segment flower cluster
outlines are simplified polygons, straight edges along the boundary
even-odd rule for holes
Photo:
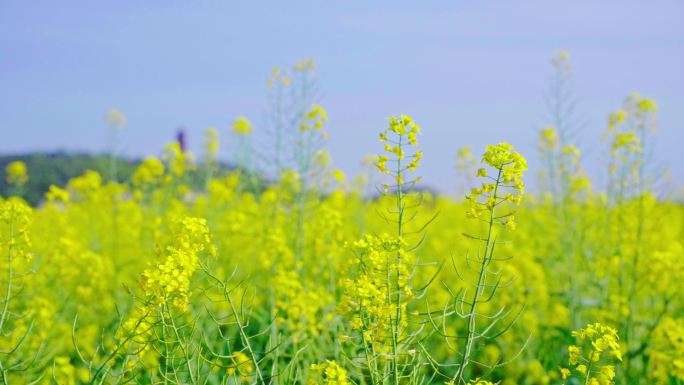
[[[309,131],[313,129],[320,130],[322,129],[324,124],[328,119],[327,113],[323,107],[317,104],[314,104],[309,111],[305,114],[304,119],[300,125],[300,131],[305,132]]]
[[[131,180],[134,185],[140,187],[140,186],[153,185],[161,181],[164,174],[164,164],[158,159],[154,157],[146,157],[134,172]]]
[[[467,214],[472,218],[481,218],[483,213],[489,212],[491,219],[501,220],[511,229],[516,228],[512,213],[504,218],[493,218],[493,212],[495,207],[505,202],[509,202],[515,205],[520,204],[525,188],[523,181],[524,173],[527,169],[527,162],[521,154],[513,151],[513,146],[504,142],[496,145],[488,145],[482,159],[484,164],[494,169],[495,177],[490,176],[486,167],[478,169],[477,176],[486,179],[479,188],[473,188],[468,196],[471,206]]]
[[[77,367],[72,363],[70,358],[65,356],[59,356],[54,358],[54,366],[52,370],[52,376],[57,383],[64,384],[68,384],[87,383],[89,379],[89,371],[84,367]]]
[[[0,230],[0,245],[4,251],[9,249],[14,258],[19,258],[30,259],[31,255],[30,252],[31,242],[29,236],[29,225],[31,224],[32,210],[23,200],[16,198],[11,198],[4,201],[0,200],[0,222],[3,226]]]
[[[655,115],[658,110],[658,106],[653,99],[643,97],[636,92],[629,95],[625,100],[623,108],[610,114],[608,118],[608,124],[607,135],[610,139],[612,161],[609,170],[611,174],[616,172],[619,163],[628,164],[632,155],[644,153],[646,143],[643,143],[644,133],[648,130],[654,130],[656,126]],[[635,159],[630,166],[634,169],[639,165],[640,159]]]
[[[27,167],[25,163],[21,161],[13,161],[8,164],[5,169],[6,173],[6,179],[7,183],[11,185],[21,186],[27,183],[29,178],[28,176]]]
[[[293,340],[297,341],[304,338],[317,335],[324,330],[324,313],[325,309],[333,300],[329,294],[307,289],[301,278],[297,272],[292,270],[281,270],[277,272],[274,280],[274,284],[278,289],[275,304],[278,311],[278,318],[282,320],[282,324],[288,328],[293,335]]]
[[[251,123],[246,117],[240,116],[232,123],[232,129],[235,134],[242,135],[247,135],[252,133],[253,128]]]
[[[317,381],[311,375],[307,381],[308,385],[313,385],[317,384],[322,385],[348,385],[352,383],[347,378],[347,371],[336,363],[334,360],[326,360],[326,362],[318,364],[311,364],[311,374],[321,378],[321,382]]]
[[[558,136],[554,127],[547,127],[540,130],[539,137],[539,146],[542,151],[547,151],[555,149],[558,144]]]
[[[486,150],[482,157],[483,162],[493,168],[501,171],[504,183],[509,184],[513,183],[515,188],[522,191],[524,188],[522,181],[523,174],[527,169],[526,159],[518,152],[513,152],[513,146],[505,142],[494,145],[487,145]]]
[[[420,126],[415,123],[409,116],[403,115],[398,118],[394,117],[390,117],[388,127],[380,133],[380,138],[381,142],[385,143],[384,148],[386,155],[378,155],[376,162],[376,167],[379,172],[389,175],[394,178],[396,186],[400,187],[406,184],[414,184],[419,182],[419,177],[408,182],[405,178],[406,171],[414,172],[419,165],[423,155],[422,151],[416,151],[410,155],[406,153],[406,146],[418,147],[418,142],[417,137],[421,130]],[[392,162],[395,166],[388,168],[387,163]],[[388,190],[390,186],[386,185],[384,190]]]
[[[544,176],[550,184],[560,183],[561,192],[579,193],[590,189],[590,181],[582,172],[580,163],[581,151],[574,144],[562,144],[556,129],[553,127],[544,127],[539,133],[538,147],[544,159],[548,164],[550,168]],[[561,179],[557,183],[555,178]]]
[[[342,281],[345,292],[341,308],[342,312],[352,317],[350,325],[352,329],[360,331],[365,342],[373,345],[376,351],[383,352],[388,349],[387,343],[389,338],[388,331],[396,311],[397,299],[399,300],[401,322],[405,322],[405,314],[408,303],[414,295],[409,283],[410,277],[409,265],[410,257],[403,240],[384,234],[379,236],[373,235],[368,235],[353,244],[358,253],[358,276],[354,279],[349,279]]]
[[[273,90],[275,88],[279,88],[276,86],[283,86],[288,87],[292,82],[292,78],[289,73],[288,69],[282,69],[278,67],[273,67],[269,78],[267,84],[269,91]]]
[[[59,202],[68,203],[70,199],[70,195],[68,190],[59,187],[52,184],[49,189],[45,194],[45,198],[46,198],[48,202],[52,202],[54,203]]]
[[[617,151],[622,149],[626,149],[628,153],[635,153],[640,152],[643,150],[639,139],[634,131],[629,131],[625,132],[616,132],[613,138],[611,145],[613,151]]]
[[[314,58],[305,58],[300,61],[293,66],[293,71],[296,72],[315,72],[317,68],[317,64]]]
[[[572,345],[568,347],[568,362],[571,369],[567,368],[561,368],[561,377],[565,379],[569,378],[574,373],[584,378],[586,384],[595,385],[609,385],[613,384],[616,375],[614,361],[622,361],[622,353],[617,330],[599,323],[588,324],[585,328],[575,331],[571,334],[578,339],[579,345]]]
[[[81,196],[85,197],[89,195],[98,191],[102,185],[102,176],[98,172],[90,170],[86,170],[81,176],[71,179],[68,184],[69,188]]]
[[[152,269],[145,270],[142,275],[142,285],[147,296],[153,298],[155,302],[161,304],[169,302],[181,309],[185,307],[190,293],[190,281],[193,274],[199,267],[198,254],[203,251],[208,250],[211,254],[215,253],[211,240],[210,233],[205,220],[201,218],[183,217],[177,223],[172,242],[163,251],[159,251],[163,256],[163,262]]]

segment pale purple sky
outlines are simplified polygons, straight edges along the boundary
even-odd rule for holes
[[[548,60],[557,49],[569,50],[574,67],[574,90],[579,100],[578,113],[589,122],[579,139],[587,158],[586,168],[598,179],[605,165],[600,162],[607,146],[598,140],[605,127],[605,118],[633,90],[656,99],[660,107],[657,159],[670,166],[675,184],[684,186],[684,173],[679,161],[684,134],[684,1],[671,1],[404,1],[141,1],[91,2],[2,0],[0,8],[0,153],[59,149],[103,151],[107,142],[104,116],[112,106],[124,111],[129,122],[123,134],[123,153],[133,156],[156,155],[180,124],[188,127],[191,147],[198,150],[206,127],[218,127],[226,137],[229,124],[239,114],[261,122],[266,108],[266,81],[272,66],[288,66],[309,55],[318,59],[322,103],[329,113],[329,147],[336,165],[351,174],[358,170],[363,155],[379,151],[377,132],[384,127],[387,115],[410,114],[423,127],[424,175],[427,183],[447,192],[454,190],[454,152],[467,143],[478,151],[487,143],[509,141],[530,158],[531,172],[536,172],[536,129],[545,125],[543,96],[552,70]]]

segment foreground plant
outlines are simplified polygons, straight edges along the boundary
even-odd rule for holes
[[[485,233],[481,235],[468,235],[468,237],[480,243],[476,256],[466,256],[466,267],[476,273],[475,282],[467,282],[470,287],[466,287],[456,299],[455,311],[467,324],[459,367],[452,379],[452,383],[463,384],[468,382],[467,377],[468,369],[471,364],[474,347],[485,339],[491,339],[502,334],[509,328],[513,321],[499,330],[495,329],[496,325],[503,322],[512,312],[504,306],[492,314],[483,314],[480,310],[481,304],[491,301],[498,289],[502,287],[500,273],[491,269],[493,262],[504,260],[495,256],[495,247],[502,242],[498,240],[501,226],[510,231],[515,230],[516,226],[513,208],[520,204],[524,191],[523,175],[527,168],[526,160],[520,153],[512,151],[514,147],[505,142],[495,145],[488,145],[481,161],[494,172],[491,176],[486,168],[479,168],[477,175],[485,180],[479,188],[473,188],[467,198],[470,203],[469,217],[482,222],[485,227]],[[468,296],[469,291],[473,292]]]
[[[389,199],[390,207],[383,219],[394,226],[393,234],[368,235],[354,244],[358,254],[355,277],[344,281],[345,293],[341,310],[351,317],[350,328],[358,334],[365,368],[373,384],[389,383],[396,384],[404,382],[415,383],[419,382],[420,359],[416,349],[421,330],[416,328],[416,315],[407,310],[414,299],[421,296],[425,288],[414,288],[412,280],[417,262],[413,252],[418,245],[410,245],[407,240],[406,226],[415,216],[407,216],[408,210],[414,209],[420,204],[413,194],[410,198],[408,189],[420,180],[409,176],[420,164],[422,152],[414,149],[418,144],[417,137],[421,128],[408,116],[389,117],[389,127],[379,134],[386,153],[377,157],[376,166],[378,171],[389,176],[391,181],[383,185],[382,191]],[[420,228],[419,233],[430,223],[432,219]]]
[[[12,375],[25,373],[29,377],[32,371],[31,363],[36,361],[42,351],[31,351],[24,346],[28,336],[32,331],[32,322],[18,297],[22,293],[24,276],[28,273],[27,263],[31,258],[31,241],[29,235],[29,226],[31,222],[32,210],[24,201],[18,198],[14,198],[4,201],[0,197],[0,249],[2,254],[0,262],[0,270],[2,274],[0,290],[2,298],[0,306],[0,380],[6,385],[17,379]]]

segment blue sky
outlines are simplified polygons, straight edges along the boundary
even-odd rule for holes
[[[133,156],[155,155],[181,124],[188,127],[191,148],[199,149],[204,129],[214,126],[227,135],[229,123],[239,114],[259,123],[266,111],[266,81],[272,66],[288,66],[307,56],[318,60],[322,103],[329,113],[329,149],[337,166],[351,174],[358,170],[362,156],[379,151],[377,132],[384,127],[387,115],[410,114],[423,128],[424,166],[422,172],[427,183],[447,192],[454,190],[454,153],[461,145],[472,145],[477,151],[487,143],[509,141],[530,158],[532,173],[536,170],[536,132],[545,122],[543,96],[551,73],[550,58],[558,48],[571,52],[579,115],[588,122],[578,140],[587,157],[586,167],[601,186],[605,144],[600,142],[607,113],[619,107],[623,98],[633,90],[656,99],[660,107],[656,158],[670,167],[674,185],[684,185],[684,171],[677,161],[684,135],[684,2],[678,1],[385,1],[251,1],[136,1],[98,2],[2,0],[0,8],[0,153],[58,149],[102,151],[107,145],[105,114],[113,106],[123,111],[129,120],[122,139],[124,153]]]

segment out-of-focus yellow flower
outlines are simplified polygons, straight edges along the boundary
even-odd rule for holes
[[[132,177],[132,183],[137,186],[147,185],[157,183],[159,182],[164,174],[164,164],[158,159],[154,157],[147,157],[138,167],[135,171]]]
[[[657,384],[669,384],[671,378],[684,382],[684,319],[676,319],[668,317],[660,322],[654,331],[650,345],[648,349],[649,361],[649,369],[648,377]]]
[[[113,108],[107,114],[106,118],[107,122],[112,128],[119,129],[123,129],[126,125],[127,120],[125,116],[122,112],[118,110]]]
[[[194,166],[194,158],[190,152],[184,152],[178,142],[174,142],[169,144],[165,147],[163,159],[167,164],[169,170],[174,176],[179,177],[185,174],[188,169]]]
[[[555,54],[550,63],[556,68],[562,71],[566,74],[569,74],[571,70],[570,57],[569,53],[564,50],[558,50]]]
[[[101,175],[97,172],[92,170],[86,170],[82,175],[75,178],[71,179],[68,183],[69,188],[81,195],[85,196],[91,193],[95,193],[99,190],[102,185],[102,179]]]
[[[242,383],[248,383],[250,382],[254,372],[254,365],[252,361],[248,356],[248,355],[242,352],[234,352],[231,357],[231,361],[230,365],[226,368],[226,374],[229,376],[237,376]]]
[[[13,161],[8,164],[5,169],[6,175],[6,179],[7,183],[17,186],[21,186],[27,183],[29,179],[27,168],[26,164],[21,161]]]
[[[317,67],[316,59],[312,58],[306,58],[294,65],[293,70],[296,72],[315,72]]]
[[[214,159],[218,153],[219,149],[219,133],[216,128],[210,127],[205,132],[205,149],[207,158]]]
[[[312,129],[321,130],[324,124],[328,119],[327,113],[323,107],[315,103],[311,108],[306,114],[303,121],[300,125],[300,131],[304,132],[308,131]]]
[[[346,176],[344,172],[341,170],[337,169],[333,171],[333,176],[338,183],[341,183],[345,181]]]
[[[541,130],[539,136],[539,146],[543,149],[551,149],[556,147],[558,143],[558,139],[556,131],[554,127],[546,127]]]
[[[234,133],[241,135],[247,135],[252,133],[253,129],[251,122],[245,117],[239,116],[233,123],[232,127]]]
[[[636,104],[637,108],[638,108],[642,111],[648,113],[652,112],[656,112],[658,111],[658,107],[656,103],[653,99],[647,98],[641,98]]]
[[[60,201],[64,203],[69,203],[70,195],[68,190],[60,188],[54,185],[51,185],[48,192],[46,192],[46,199],[51,202],[58,202]]]

